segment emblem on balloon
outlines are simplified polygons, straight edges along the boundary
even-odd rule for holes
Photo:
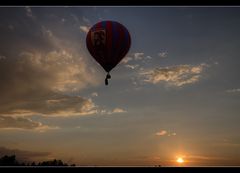
[[[98,29],[100,30],[92,31],[91,32],[92,43],[93,45],[96,49],[103,49],[104,45],[105,47],[106,41],[106,31],[103,29]]]

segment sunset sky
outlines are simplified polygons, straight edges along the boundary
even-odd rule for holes
[[[135,165],[190,166],[213,166],[240,165],[240,31],[240,8],[236,7],[0,7],[0,36],[1,40],[0,53],[0,157],[6,154],[16,154],[17,159],[27,161],[38,161],[54,159],[60,159],[68,163],[79,165]],[[132,42],[130,50],[124,59],[111,72],[111,78],[107,87],[104,83],[106,73],[103,69],[90,55],[85,45],[86,35],[90,27],[101,20],[110,20],[117,21],[125,26],[131,35]]]

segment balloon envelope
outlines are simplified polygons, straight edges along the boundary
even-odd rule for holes
[[[117,22],[113,21],[101,21],[94,25],[89,31],[86,39],[87,47],[90,53],[97,62],[104,68],[106,72],[109,72],[122,60],[129,50],[131,42],[130,34],[129,33],[127,29],[121,24]]]

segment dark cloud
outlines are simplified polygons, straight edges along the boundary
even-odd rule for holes
[[[94,103],[89,99],[78,96],[70,96],[66,93],[78,91],[86,87],[86,86],[96,84],[96,81],[89,74],[86,69],[86,66],[80,58],[76,59],[74,55],[64,50],[60,52],[54,51],[44,55],[38,52],[37,53],[23,52],[18,60],[12,61],[14,60],[8,58],[0,60],[0,91],[1,99],[0,114],[47,114],[77,114],[88,114],[94,107]]]
[[[75,11],[68,8],[53,8],[26,7],[12,8],[1,8],[0,11],[0,35],[2,43],[0,49],[0,54],[3,54],[8,57],[16,58],[19,52],[24,51],[32,51],[37,50],[43,52],[48,52],[52,50],[56,50],[56,48],[49,40],[44,34],[43,27],[47,30],[51,30],[54,34],[62,40],[69,41],[76,44],[76,49],[80,46],[79,42],[86,39],[82,37],[80,30],[79,29],[80,25],[84,25],[84,19],[80,19],[83,17],[79,17],[81,14],[81,9],[77,10],[77,15],[72,12]],[[61,21],[64,19],[64,22]]]
[[[1,97],[0,102],[0,114],[2,117],[1,128],[39,129],[44,125],[22,116],[44,115],[42,116],[62,116],[85,115],[91,114],[96,112],[96,107],[92,100],[74,94],[89,86],[94,86],[98,84],[99,80],[96,73],[93,68],[89,65],[89,61],[86,57],[86,53],[82,46],[79,38],[80,34],[79,28],[81,21],[77,24],[75,20],[79,18],[74,14],[75,19],[72,18],[71,13],[67,13],[67,8],[37,8],[24,7],[20,8],[4,8],[0,9],[0,19],[3,19],[0,28],[0,36],[3,43],[0,49],[0,93]],[[69,22],[75,22],[76,27],[68,26]],[[58,14],[64,14],[58,16],[54,15],[52,11],[58,11]],[[67,25],[63,25],[62,17]],[[11,25],[14,30],[9,28]]]
[[[30,151],[15,149],[11,149],[4,147],[0,147],[0,157],[4,157],[2,156],[6,155],[10,156],[11,155],[16,155],[16,159],[20,161],[36,161],[36,159],[41,158],[47,158],[52,154],[49,152],[42,152]]]

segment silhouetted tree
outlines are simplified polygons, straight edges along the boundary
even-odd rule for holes
[[[6,155],[1,158],[0,159],[0,165],[5,166],[19,166],[19,164],[16,159],[15,155],[9,156]]]
[[[68,164],[64,163],[60,160],[57,160],[55,159],[51,161],[47,161],[39,162],[37,165],[35,162],[29,163],[20,163],[16,160],[16,156],[15,155],[9,156],[6,155],[1,158],[0,159],[0,166],[68,166]],[[75,164],[71,164],[73,165],[69,165],[71,166],[75,166]]]
[[[65,163],[64,163],[60,160],[53,159],[55,160],[51,161],[47,161],[39,162],[39,164],[37,165],[42,166],[69,166]]]
[[[36,166],[36,163],[34,162],[32,162],[31,166]]]

